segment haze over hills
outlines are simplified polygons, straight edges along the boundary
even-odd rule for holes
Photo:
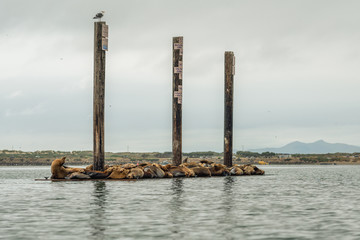
[[[305,143],[297,141],[288,144],[282,147],[278,148],[274,148],[252,149],[248,151],[255,152],[260,152],[258,153],[267,152],[282,153],[295,154],[297,153],[302,154],[315,154],[338,153],[336,152],[345,153],[349,153],[360,152],[360,147],[358,146],[351,145],[339,143],[328,143],[322,140],[317,141],[312,143]]]

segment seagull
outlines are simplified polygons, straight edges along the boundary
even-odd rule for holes
[[[95,17],[92,18],[95,19],[99,19],[100,22],[101,20],[101,19],[104,15],[105,11],[100,11],[102,12],[97,13]]]

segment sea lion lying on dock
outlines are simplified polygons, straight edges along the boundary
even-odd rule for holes
[[[223,176],[232,175],[236,176],[245,175],[262,175],[266,172],[250,164],[238,166],[236,164],[231,167],[228,167],[222,164],[218,164],[207,160],[203,160],[199,162],[185,162],[178,166],[170,165],[172,164],[163,165],[156,163],[141,163],[136,165],[132,163],[123,164],[111,166],[106,165],[105,171],[94,171],[92,165],[88,166],[84,169],[80,168],[72,168],[64,166],[66,156],[62,158],[54,160],[51,165],[52,179],[61,179],[65,178],[70,179],[117,179],[128,179],[151,178],[161,178],[184,177],[200,177]]]
[[[105,171],[106,172],[110,172],[110,176],[109,174],[108,178],[113,179],[125,179],[129,173],[131,171],[128,169],[117,167],[112,167],[114,168],[110,168]]]
[[[193,170],[186,167],[176,166],[171,166],[171,169],[170,167],[169,171],[173,176],[174,177],[194,177],[195,175],[194,171]]]
[[[211,177],[212,175],[212,174],[209,168],[203,167],[194,167],[190,169],[194,172],[195,176],[202,177]]]
[[[229,171],[225,165],[221,164],[212,164],[212,167],[209,167],[210,172],[211,170],[211,175],[214,176],[225,176],[230,175]]]
[[[88,175],[84,173],[77,172],[73,172],[75,173],[72,173],[65,177],[65,179],[89,179],[92,178]]]
[[[231,175],[240,176],[244,174],[243,170],[238,166],[234,166],[230,169],[230,173]]]
[[[126,177],[126,178],[131,179],[138,179],[143,177],[144,176],[144,172],[141,168],[137,167],[136,168],[132,168],[130,171],[130,172]]]

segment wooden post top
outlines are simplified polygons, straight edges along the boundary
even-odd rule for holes
[[[225,54],[225,75],[235,75],[235,57],[233,52],[231,51],[226,51]]]

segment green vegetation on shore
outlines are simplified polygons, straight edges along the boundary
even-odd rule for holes
[[[350,154],[346,153],[324,154],[277,154],[270,152],[259,153],[242,151],[238,151],[233,158],[234,163],[239,164],[257,164],[260,160],[272,164],[360,164],[360,153],[356,153]],[[50,165],[54,159],[66,156],[67,158],[66,165],[87,165],[92,164],[93,160],[92,151],[73,151],[69,152],[63,151],[51,151],[53,150],[43,151],[27,152],[12,150],[0,150],[0,165],[4,166],[25,165]],[[159,162],[164,164],[171,163],[172,152],[166,152],[161,153],[157,152],[140,153],[132,152],[121,152],[117,153],[107,152],[105,155],[106,164],[112,165],[115,164],[145,162]],[[208,159],[215,162],[222,163],[223,153],[209,151],[207,152],[197,152],[183,153],[184,158],[188,157],[190,161],[197,161],[203,159]]]

